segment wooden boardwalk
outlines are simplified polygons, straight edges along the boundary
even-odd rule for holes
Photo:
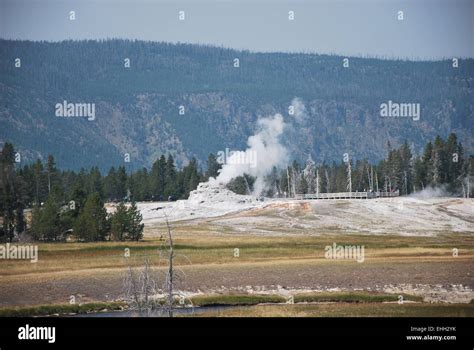
[[[300,200],[307,199],[369,199],[389,197],[399,197],[399,191],[393,192],[385,192],[379,191],[381,192],[344,192],[330,193],[308,194],[296,194],[295,198]]]

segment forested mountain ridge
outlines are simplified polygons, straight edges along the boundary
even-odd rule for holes
[[[463,143],[466,153],[470,153],[474,144],[474,59],[460,60],[458,68],[453,68],[452,61],[420,62],[358,58],[349,58],[349,67],[343,68],[343,57],[311,54],[257,53],[205,46],[120,40],[43,42],[0,40],[0,143],[13,142],[25,162],[32,162],[39,157],[45,160],[48,154],[54,154],[58,167],[71,169],[98,166],[102,169],[124,164],[124,154],[129,152],[131,162],[125,165],[130,168],[149,167],[162,154],[171,153],[179,165],[195,156],[202,165],[209,154],[226,149],[244,149],[248,136],[254,133],[257,118],[280,112],[293,127],[284,137],[292,159],[305,160],[310,154],[315,161],[339,161],[346,152],[357,159],[381,160],[387,153],[387,141],[396,146],[407,140],[415,153],[438,134],[444,137],[454,131]],[[380,118],[380,105],[388,101],[403,103],[419,103],[421,107],[420,121],[406,118]],[[64,102],[95,104],[95,119],[77,118],[58,118],[55,114],[55,104]],[[288,107],[296,96],[305,104],[305,117],[301,123],[288,115]],[[125,67],[125,59],[130,59],[130,67]],[[179,114],[180,106],[184,107],[184,115]],[[235,67],[235,58],[239,59],[239,67]],[[22,66],[16,67],[18,57]]]

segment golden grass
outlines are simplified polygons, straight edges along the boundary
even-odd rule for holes
[[[474,259],[474,237],[463,235],[449,234],[431,237],[371,236],[365,235],[329,234],[318,236],[303,236],[299,235],[266,237],[242,234],[205,234],[206,224],[196,232],[195,227],[185,226],[178,226],[175,231],[175,249],[179,256],[185,255],[186,258],[177,257],[179,265],[237,264],[252,263],[268,263],[274,261],[280,264],[288,260],[310,261],[325,264],[324,247],[335,242],[342,245],[365,245],[365,262],[389,261],[453,260],[452,247],[459,248],[459,259]],[[56,243],[39,243],[39,261],[35,263],[18,260],[0,260],[0,276],[9,276],[50,272],[75,271],[90,269],[111,269],[124,268],[128,263],[133,264],[142,262],[144,257],[149,257],[151,264],[159,264],[158,251],[164,249],[164,241],[157,238],[149,238],[139,242]],[[126,248],[130,249],[131,257],[126,261],[124,254]],[[234,257],[234,248],[239,248],[239,258]]]

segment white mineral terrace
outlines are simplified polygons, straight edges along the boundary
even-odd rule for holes
[[[201,183],[196,190],[191,192],[188,200],[181,200],[174,202],[145,202],[137,203],[147,227],[164,224],[166,218],[171,222],[181,221],[198,224],[203,223],[217,225],[217,230],[224,232],[226,227],[234,231],[258,234],[284,234],[297,231],[302,234],[320,234],[326,232],[355,232],[367,234],[394,234],[420,236],[428,236],[451,232],[474,234],[474,199],[442,197],[427,198],[422,195],[403,196],[365,200],[356,200],[338,199],[330,200],[266,198],[262,201],[253,196],[238,195],[218,184]]]

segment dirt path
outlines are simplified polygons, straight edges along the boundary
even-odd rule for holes
[[[285,289],[300,289],[323,290],[334,288],[352,290],[356,289],[373,290],[391,288],[397,293],[397,286],[410,285],[437,286],[450,289],[453,285],[461,285],[470,289],[474,288],[474,262],[469,259],[428,261],[420,259],[419,261],[390,261],[390,265],[378,261],[359,264],[355,262],[345,262],[325,264],[315,260],[256,263],[201,265],[182,267],[187,279],[177,288],[192,292],[200,292],[209,293],[215,291],[225,292],[230,290],[251,291],[259,291]],[[57,303],[68,303],[71,295],[75,295],[77,302],[114,300],[122,295],[122,269],[99,269],[95,270],[36,274],[21,276],[1,277],[0,282],[0,307]],[[163,270],[156,270],[156,276],[160,278]]]

